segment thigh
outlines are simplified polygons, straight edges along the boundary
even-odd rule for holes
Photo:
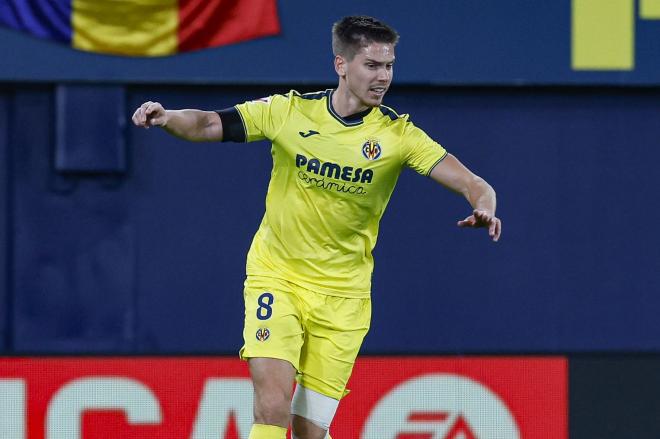
[[[336,399],[340,399],[347,393],[346,385],[351,374],[353,366],[363,340],[369,329],[371,314],[371,299],[350,299],[338,297],[318,295],[323,298],[311,307],[304,320],[306,335],[301,354],[299,374],[297,378],[298,382],[308,388]]]
[[[297,371],[299,368],[300,353],[304,338],[301,322],[300,303],[292,292],[287,290],[287,283],[273,279],[259,279],[247,278],[244,292],[245,306],[244,345],[240,352],[240,357],[246,360],[252,358],[272,358],[288,361]]]
[[[292,386],[295,374],[295,370],[289,362],[284,360],[271,358],[252,358],[248,360],[250,372],[254,388],[254,412],[255,422],[261,424],[275,425],[286,428],[290,419],[290,403],[292,396]]]
[[[288,361],[270,358],[251,358],[248,362],[251,377],[257,402],[264,400],[282,399],[286,406],[287,414],[289,411],[289,406],[292,396],[294,379],[296,371]]]

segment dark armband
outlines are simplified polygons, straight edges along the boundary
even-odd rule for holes
[[[220,110],[216,110],[216,113],[220,116],[223,130],[223,142],[229,141],[234,142],[247,142],[245,127],[240,114],[235,107]]]

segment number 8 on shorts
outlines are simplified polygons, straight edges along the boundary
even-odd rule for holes
[[[268,292],[264,292],[264,293],[260,295],[257,301],[259,306],[256,311],[256,315],[259,320],[265,320],[269,319],[272,315],[272,306],[274,302],[274,298],[272,294]]]

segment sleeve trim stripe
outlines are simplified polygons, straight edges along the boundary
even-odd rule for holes
[[[232,107],[235,108],[241,120],[242,126],[243,124],[243,128],[245,140],[246,143],[248,141],[248,137],[247,126],[243,117],[243,116],[237,106]]]
[[[442,161],[445,159],[448,154],[448,151],[445,150],[444,154],[433,164],[425,175],[428,177],[436,166]]]

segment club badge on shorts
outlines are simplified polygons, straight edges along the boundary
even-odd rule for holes
[[[362,145],[362,153],[365,158],[372,161],[377,159],[380,157],[382,150],[380,145],[378,139],[369,139]]]
[[[256,339],[259,341],[265,341],[269,338],[270,334],[270,330],[267,328],[259,328],[256,333]]]

